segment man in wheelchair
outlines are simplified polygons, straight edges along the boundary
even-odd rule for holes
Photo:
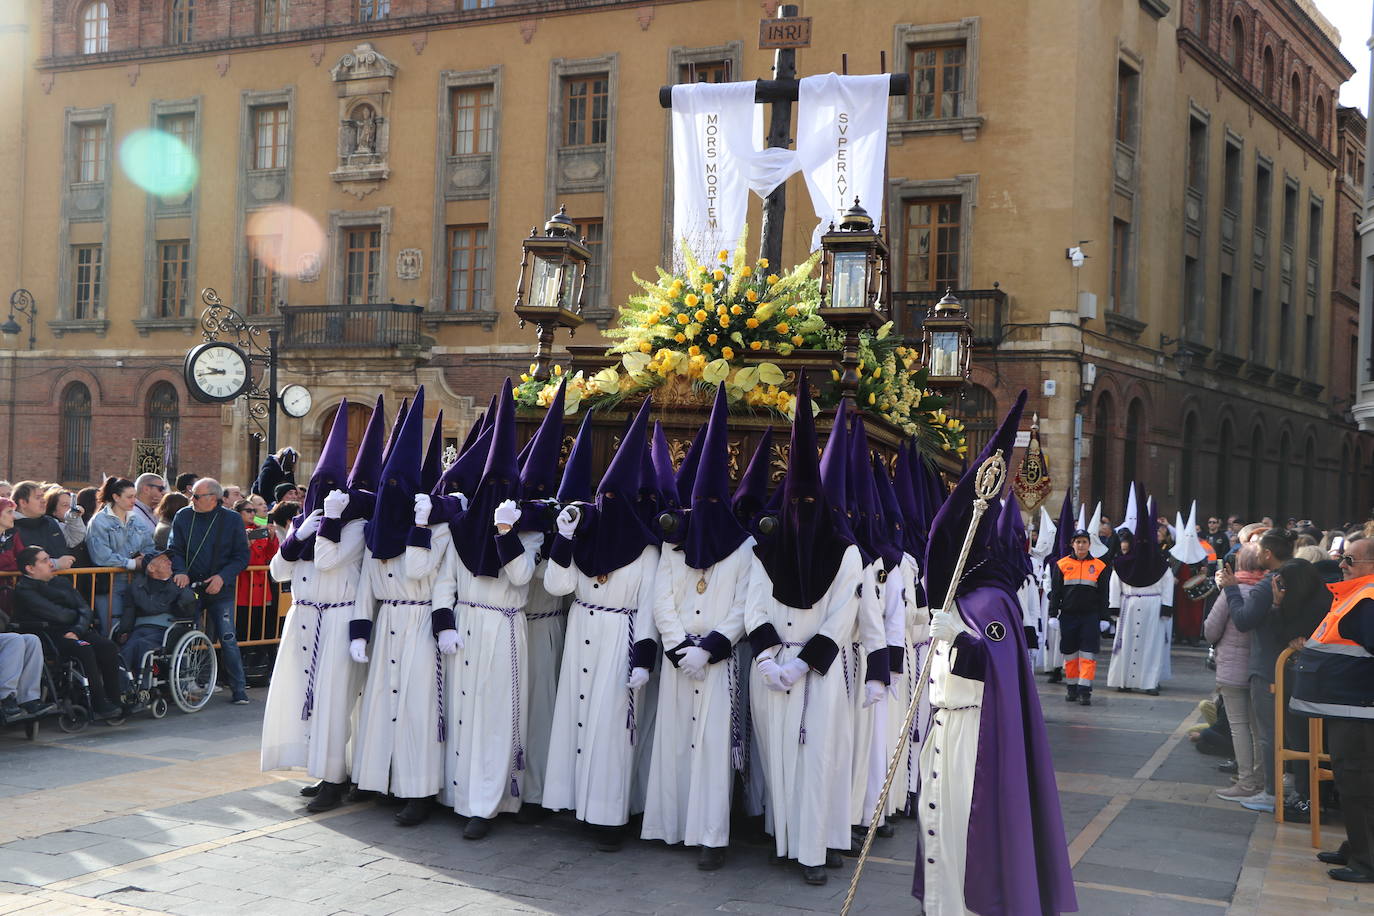
[[[162,647],[168,629],[176,619],[191,620],[197,615],[196,597],[190,587],[178,587],[172,580],[172,563],[167,551],[156,551],[143,557],[141,571],[135,575],[128,591],[130,601],[124,606],[116,631],[116,639],[121,643],[120,654],[127,670],[137,675],[141,672],[145,654]]]
[[[93,610],[75,589],[67,577],[56,577],[54,565],[46,551],[40,547],[27,547],[18,554],[18,565],[22,573],[14,588],[14,623],[23,629],[43,632],[50,637],[60,656],[78,661],[89,683],[93,718],[115,718],[124,714],[121,695],[124,679],[116,646],[93,627]]]

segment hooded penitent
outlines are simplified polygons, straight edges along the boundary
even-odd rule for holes
[[[442,463],[443,441],[442,433],[443,413],[441,409],[436,418],[428,444],[421,470],[420,492],[429,492],[437,483],[443,469]]]
[[[606,575],[635,561],[647,547],[659,543],[657,535],[646,526],[636,506],[652,399],[646,398],[605,472],[597,492],[595,505],[579,528],[574,541],[574,557],[581,572],[588,576]]]
[[[495,577],[511,556],[504,556],[497,542],[493,518],[496,507],[503,501],[519,496],[519,474],[516,460],[514,403],[510,380],[503,385],[488,434],[490,444],[479,482],[468,495],[468,508],[449,523],[453,543],[460,560],[474,575]]]
[[[350,500],[342,516],[343,522],[371,517],[382,471],[384,450],[383,439],[385,435],[385,408],[383,396],[379,395],[360,442],[346,485]]]
[[[1030,550],[1031,556],[1035,559],[1043,562],[1048,559],[1056,547],[1058,528],[1042,504],[1039,508],[1039,524],[1036,541]]]
[[[652,442],[650,448],[654,485],[656,490],[657,514],[648,520],[649,526],[664,542],[679,543],[683,535],[682,523],[683,511],[687,504],[679,499],[677,476],[673,469],[669,445],[661,424],[655,421]],[[665,527],[661,520],[666,513],[674,518]],[[641,493],[645,485],[641,483]]]
[[[1195,565],[1205,561],[1208,556],[1197,535],[1196,512],[1196,500],[1190,506],[1190,513],[1186,523],[1182,522],[1180,517],[1176,515],[1176,528],[1178,532],[1176,542],[1170,550],[1171,555],[1184,564]]]
[[[348,404],[344,398],[338,406],[333,425],[322,447],[311,476],[301,511],[280,549],[286,559],[294,561],[300,559],[313,560],[315,533],[304,539],[297,539],[294,532],[304,518],[323,506],[323,500],[332,490],[344,490],[347,472]]]
[[[881,461],[874,460],[871,472],[879,502],[879,526],[886,543],[882,553],[890,569],[901,562],[906,543],[906,527],[895,489]]]
[[[873,555],[855,531],[855,508],[853,504],[848,471],[850,461],[849,448],[849,422],[847,401],[842,399],[837,408],[831,431],[820,457],[819,468],[820,480],[836,528],[847,541],[858,546],[865,567],[873,561]]]
[[[584,418],[567,458],[557,494],[557,500],[560,505],[565,506],[576,503],[591,503],[594,498],[591,479],[593,440],[592,414],[588,412]]]
[[[410,403],[410,398],[403,398],[393,423],[384,448],[382,452],[382,462],[384,463],[389,457],[409,411]]]
[[[1129,552],[1112,560],[1112,569],[1124,583],[1133,587],[1148,587],[1161,579],[1168,567],[1164,552],[1158,543],[1155,529],[1157,513],[1157,508],[1152,498],[1144,514],[1138,519]]]
[[[414,497],[419,491],[423,438],[423,422],[424,390],[422,386],[417,392],[383,467],[374,511],[365,528],[365,542],[373,557],[384,560],[399,556],[404,552],[408,534],[414,522]]]
[[[884,529],[879,494],[873,476],[872,464],[865,424],[861,415],[856,413],[850,439],[850,463],[848,472],[856,510],[856,533],[867,545],[869,552],[883,561],[886,571],[895,568],[901,559],[902,547],[892,542]]]
[[[910,466],[911,458],[908,443],[904,442],[899,446],[897,463],[893,479],[893,485],[904,522],[904,550],[918,561],[923,560],[927,539],[929,516],[925,508],[925,488],[915,486]]]
[[[681,544],[686,564],[693,569],[704,570],[731,555],[749,536],[732,511],[728,475],[728,410],[724,385],[720,385],[718,390],[709,421],[702,436],[691,497],[691,510],[685,521],[686,528]]]
[[[815,422],[810,410],[810,390],[803,371],[798,378],[797,408],[792,429],[789,466],[781,488],[780,516],[776,532],[762,540],[754,549],[772,584],[772,595],[782,604],[797,608],[811,608],[826,594],[853,539],[836,525],[836,515],[823,488],[816,452]]]
[[[560,480],[558,462],[563,438],[566,379],[559,386],[544,418],[520,455],[520,497],[522,504],[522,514],[516,530],[552,532],[557,511],[551,511]]]
[[[1054,551],[1055,560],[1072,554],[1072,537],[1074,532],[1082,529],[1076,523],[1072,505],[1072,494],[1070,490],[1066,490],[1057,524],[1056,539]]]
[[[466,454],[474,445],[477,440],[486,429],[486,415],[484,411],[476,420],[469,429],[458,451],[459,456]]]
[[[675,476],[678,503],[683,506],[690,505],[693,485],[698,464],[700,460],[700,451],[705,433],[706,427],[702,425],[697,431],[685,457]]]
[[[994,498],[979,527],[959,591],[958,614],[972,631],[955,639],[959,665],[984,682],[967,835],[945,841],[960,847],[967,863],[962,905],[971,912],[992,914],[1069,912],[1077,909],[1052,761],[1014,588],[996,571],[997,557],[1024,551],[1023,537],[1014,544],[1001,542],[1001,533],[1015,529],[998,525],[999,501]],[[1026,397],[1023,391],[1000,428],[941,508],[932,524],[927,562],[933,601],[942,601],[973,511],[974,477],[982,462],[998,448],[1008,458]],[[926,857],[918,844],[913,895],[924,897]]]
[[[740,523],[751,530],[756,516],[765,508],[768,498],[773,432],[771,425],[762,434],[749,463],[742,474],[731,501],[733,511]]]
[[[1002,555],[995,565],[1005,567],[1007,578],[1017,589],[1031,573],[1032,569],[1026,531],[1019,506],[1013,493],[1008,491],[1003,500],[999,517],[994,556]]]

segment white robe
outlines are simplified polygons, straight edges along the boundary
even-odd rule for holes
[[[892,814],[906,807],[909,793],[916,792],[916,765],[913,747],[918,752],[920,746],[910,738],[913,732],[924,732],[923,724],[919,717],[913,720],[912,727],[902,733],[906,715],[919,673],[918,647],[926,641],[929,621],[929,609],[917,602],[916,583],[919,578],[919,565],[911,555],[904,553],[901,562],[894,574],[900,578],[896,583],[889,577],[889,594],[896,600],[901,616],[901,640],[890,645],[900,646],[903,653],[902,672],[893,672],[889,695],[884,701],[887,711],[887,756],[882,762],[882,772],[870,772],[870,791],[876,794],[881,788],[892,753],[901,747],[897,773],[888,800],[887,813]],[[876,787],[872,783],[875,775],[878,780]]]
[[[262,734],[261,767],[264,771],[302,766],[310,777],[340,784],[348,778],[350,743],[357,700],[366,669],[352,661],[349,654],[349,622],[352,618],[363,551],[363,519],[345,524],[339,544],[316,534],[314,560],[287,561],[280,552],[271,559],[270,573],[277,582],[291,581],[293,603],[285,619],[265,708]],[[305,710],[307,690],[312,698],[308,715]]]
[[[1158,688],[1169,650],[1167,641],[1171,622],[1161,616],[1161,607],[1172,607],[1175,583],[1172,571],[1167,569],[1160,580],[1146,587],[1127,586],[1114,571],[1111,578],[1109,605],[1120,612],[1107,681],[1107,687],[1122,687],[1148,690]]]
[[[850,704],[850,721],[852,726],[850,811],[851,825],[867,825],[872,812],[872,806],[866,803],[869,791],[870,754],[875,735],[878,705],[864,709],[867,658],[868,653],[885,648],[887,641],[885,622],[885,585],[878,582],[879,572],[883,566],[881,558],[876,558],[863,570],[863,585],[853,635],[846,654],[843,647],[841,657]],[[871,797],[876,801],[876,791]]]
[[[728,657],[707,667],[705,680],[693,681],[665,657],[662,666],[642,838],[696,846],[725,847],[729,842],[729,816],[733,783],[732,740],[745,740],[737,708],[739,672],[733,647],[744,633],[744,606],[753,569],[758,562],[753,552],[754,540],[748,537],[734,552],[704,571],[689,568],[681,551],[665,545],[655,577],[653,612],[664,650],[675,648],[694,636],[698,640],[715,630],[733,645]],[[705,592],[698,593],[698,582],[706,581]]]
[[[853,762],[850,750],[851,725],[850,701],[845,689],[841,658],[837,657],[825,675],[812,670],[786,692],[767,687],[755,663],[751,672],[751,698],[761,760],[769,793],[765,825],[774,834],[777,854],[796,860],[804,866],[824,865],[827,847],[844,849],[850,845],[849,797]],[[784,605],[773,596],[771,579],[761,567],[751,580],[746,610],[746,630],[751,633],[764,624],[772,624],[783,643],[776,655],[779,666],[796,657],[809,638],[821,634],[836,643],[842,653],[849,649],[858,610],[857,592],[863,579],[862,560],[857,547],[849,546],[829,588],[813,607],[802,609]]]
[[[492,818],[501,813],[518,811],[522,802],[521,786],[527,764],[524,751],[528,702],[528,648],[524,613],[541,534],[534,532],[518,534],[523,550],[492,577],[474,575],[454,552],[454,593],[439,601],[441,606],[451,602],[464,647],[445,661],[446,710],[449,719],[445,747],[445,781],[439,798],[462,816]]]
[[[570,599],[566,596],[551,596],[544,587],[544,576],[548,563],[547,559],[540,559],[530,583],[526,608],[529,701],[525,750],[526,764],[521,794],[525,803],[542,804],[544,778],[557,691],[558,677],[562,659]]]
[[[410,548],[395,558],[379,560],[366,551],[359,583],[356,618],[375,620],[369,651],[370,664],[360,706],[353,770],[354,778],[360,789],[390,793],[403,798],[433,797],[442,785],[444,770],[444,744],[440,732],[443,668],[432,627],[433,599],[452,594],[455,556],[451,549],[447,524],[432,526],[431,549]],[[411,602],[418,604],[391,604],[388,599]]]
[[[1036,669],[1042,673],[1051,672],[1063,666],[1065,658],[1059,648],[1060,634],[1058,618],[1049,618],[1049,592],[1051,587],[1052,563],[1047,560],[1033,562],[1039,565],[1036,583],[1040,597],[1037,617],[1039,624],[1041,646],[1038,657],[1039,664]]]
[[[983,682],[951,673],[958,651],[949,642],[935,641],[932,650],[934,654],[928,688],[933,715],[930,730],[920,754],[920,790],[917,811],[920,825],[924,874],[923,912],[928,916],[962,916],[970,912],[963,906],[967,857],[966,845],[976,767],[984,688]],[[956,612],[955,620],[961,632],[972,632]]]
[[[624,826],[630,814],[640,742],[651,743],[651,684],[634,691],[634,730],[630,728],[629,654],[632,641],[655,638],[652,610],[652,587],[659,555],[658,546],[648,545],[634,561],[608,574],[604,583],[582,573],[573,561],[568,568],[550,561],[545,573],[545,587],[551,595],[575,594],[575,600],[570,609],[543,790],[543,805],[553,810],[573,809],[580,820],[599,826]],[[624,610],[629,613],[598,610],[582,603]]]

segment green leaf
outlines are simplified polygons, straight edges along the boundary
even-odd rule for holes
[[[779,367],[772,363],[762,363],[757,367],[759,380],[762,384],[774,385],[781,385],[785,380],[785,375]]]

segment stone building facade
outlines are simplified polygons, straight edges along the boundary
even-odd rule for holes
[[[197,339],[198,289],[212,286],[260,325],[282,333],[283,381],[309,385],[315,405],[301,421],[282,418],[279,439],[311,454],[341,397],[357,402],[427,384],[431,412],[444,407],[445,436],[459,440],[500,379],[528,363],[534,339],[511,315],[521,236],[564,203],[596,252],[590,316],[599,324],[672,249],[669,120],[656,95],[666,81],[767,78],[773,58],[754,37],[777,3],[731,0],[18,0],[0,10],[0,78],[23,129],[0,135],[0,191],[16,214],[0,225],[0,283],[32,290],[40,309],[32,351],[23,334],[0,359],[0,422],[16,429],[6,472],[80,482],[124,463],[130,442],[176,417],[178,467],[246,482],[259,455],[243,404],[211,407],[190,400],[179,375],[181,356]],[[1352,119],[1336,113],[1336,91],[1352,71],[1331,28],[1305,0],[1110,0],[1073,13],[1055,0],[970,0],[955,13],[935,0],[866,0],[861,18],[845,4],[810,1],[814,46],[797,52],[799,73],[876,71],[881,63],[912,73],[914,93],[891,103],[887,225],[893,250],[894,309],[901,330],[917,334],[922,311],[950,286],[967,302],[978,330],[974,377],[960,408],[979,437],[1021,385],[1030,388],[1060,494],[1076,461],[1083,496],[1118,506],[1133,476],[1170,508],[1196,495],[1206,511],[1355,517],[1370,503],[1374,445],[1346,417],[1349,342],[1339,275],[1344,155]],[[154,193],[119,161],[132,135],[148,127],[182,139],[194,154],[198,180]],[[801,179],[790,181],[784,261],[803,258],[812,226]],[[1087,256],[1078,268],[1065,255],[1075,246]]]

